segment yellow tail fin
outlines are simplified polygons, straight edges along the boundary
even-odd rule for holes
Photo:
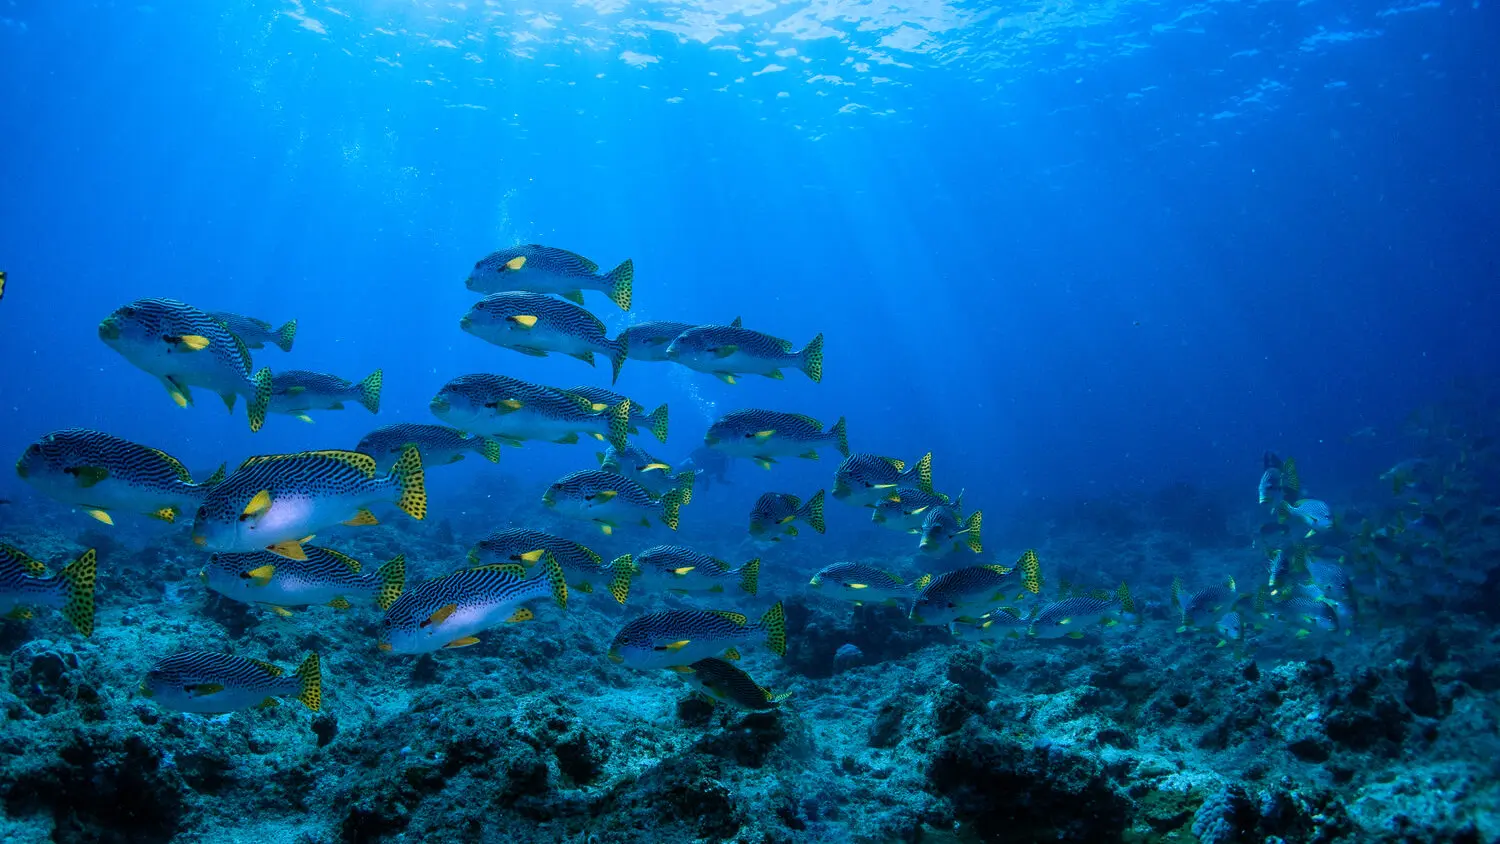
[[[397,506],[416,520],[424,520],[427,512],[427,498],[424,482],[424,473],[419,450],[414,446],[407,446],[391,470],[390,476],[394,481],[399,494]]]

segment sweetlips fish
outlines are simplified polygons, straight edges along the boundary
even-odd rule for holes
[[[967,642],[977,642],[985,644],[1008,638],[1018,639],[1026,636],[1031,624],[1010,608],[1002,607],[994,610],[984,616],[966,621],[953,620],[949,622],[949,630],[956,640]]]
[[[690,664],[679,675],[697,691],[712,700],[750,711],[768,711],[778,708],[782,702],[791,697],[791,692],[777,693],[758,685],[745,671],[722,659],[715,657],[709,657]]]
[[[619,446],[625,445],[632,405],[628,400],[598,411],[588,399],[567,391],[493,374],[475,374],[458,377],[448,382],[430,402],[431,412],[439,418],[464,430],[486,435],[514,445],[533,440],[570,444],[578,443],[581,435]]]
[[[799,534],[793,521],[803,521],[820,534],[825,533],[824,508],[825,490],[819,490],[804,503],[797,496],[786,493],[770,492],[761,495],[752,509],[750,517],[749,532],[753,536],[779,542],[783,536],[795,536]]]
[[[931,580],[931,576],[925,574],[908,584],[896,575],[864,563],[842,562],[824,567],[813,576],[809,584],[813,588],[822,590],[824,594],[859,605],[867,603],[882,603],[892,605],[911,602]]]
[[[499,565],[518,564],[531,567],[549,553],[556,559],[570,588],[585,594],[592,594],[596,588],[606,590],[620,605],[626,602],[636,570],[631,555],[621,555],[606,565],[600,555],[584,545],[562,537],[532,529],[506,529],[493,532],[469,551],[468,559],[474,565]]]
[[[974,510],[966,519],[961,516],[961,500],[949,503],[936,504],[926,510],[920,530],[919,550],[931,556],[945,556],[957,548],[964,547],[977,554],[982,551],[981,529],[982,511]]]
[[[270,606],[283,616],[292,615],[286,608],[325,605],[341,609],[351,608],[349,597],[373,600],[382,611],[388,609],[405,589],[406,563],[404,555],[398,555],[367,575],[358,560],[331,549],[307,545],[302,547],[306,558],[301,560],[289,559],[267,551],[225,552],[213,554],[200,575],[210,589],[240,602]]]
[[[920,535],[928,514],[933,508],[951,503],[956,511],[962,512],[963,492],[955,499],[950,500],[945,494],[934,492],[930,493],[919,489],[898,488],[894,495],[874,505],[871,521],[888,529],[909,534]]]
[[[479,293],[524,292],[559,295],[580,305],[584,304],[583,290],[593,290],[604,293],[622,310],[629,311],[632,302],[633,260],[627,259],[607,273],[600,274],[598,265],[585,257],[563,249],[535,244],[529,244],[499,250],[478,261],[466,281],[467,289]]]
[[[291,695],[315,712],[321,708],[322,682],[318,653],[310,653],[290,677],[285,670],[268,662],[220,653],[188,651],[160,659],[153,665],[141,687],[142,694],[167,708],[184,712],[207,714],[220,714],[252,707],[266,707],[278,705],[276,698]]]
[[[34,616],[33,607],[57,608],[83,637],[90,637],[94,629],[95,606],[95,587],[97,576],[95,551],[91,548],[60,570],[56,576],[50,576],[46,566],[16,547],[0,542],[0,615],[13,620],[28,620]]]
[[[382,620],[381,649],[388,652],[407,654],[427,653],[446,648],[459,648],[479,643],[477,634],[500,624],[523,622],[535,618],[534,612],[524,604],[536,599],[552,597],[560,608],[567,609],[568,589],[563,571],[551,553],[544,553],[534,576],[525,566],[512,564],[479,566],[426,581],[407,591],[387,610]]]
[[[1235,605],[1239,598],[1234,577],[1228,577],[1223,584],[1210,586],[1190,594],[1183,593],[1181,578],[1174,578],[1171,591],[1173,604],[1179,608],[1181,613],[1181,622],[1177,632],[1182,633],[1191,628],[1209,626]]]
[[[854,453],[847,456],[836,470],[832,497],[857,506],[874,507],[882,501],[899,499],[899,488],[912,488],[930,495],[934,494],[932,483],[932,455],[930,451],[909,467],[899,459],[864,453]]]
[[[658,587],[675,594],[715,594],[729,592],[742,592],[754,597],[758,591],[758,579],[761,563],[759,558],[753,559],[736,568],[713,556],[679,545],[656,545],[634,556],[634,564],[644,584]]]
[[[643,411],[644,405],[605,388],[589,386],[575,386],[564,391],[584,398],[591,402],[593,411],[600,412],[628,402],[630,427],[629,432],[636,435],[642,425],[661,443],[666,443],[668,432],[668,407],[664,402],[648,414]]]
[[[612,362],[612,382],[617,381],[626,357],[626,343],[618,338],[611,339],[606,336],[604,324],[591,313],[576,305],[536,293],[496,293],[480,301],[460,320],[460,328],[490,343],[536,357],[545,357],[552,351],[579,358],[593,367],[596,353],[606,356]]]
[[[659,496],[678,484],[671,466],[633,443],[627,443],[623,450],[611,445],[603,452],[596,454],[602,470],[627,477],[645,488],[654,495]]]
[[[142,514],[171,523],[183,512],[196,509],[212,487],[224,479],[224,466],[202,482],[195,482],[181,461],[160,450],[91,429],[73,428],[51,432],[29,445],[15,466],[18,476],[39,491],[56,500],[80,508],[102,523],[114,525],[112,513],[123,512]]]
[[[232,412],[237,396],[246,396],[250,429],[257,432],[264,422],[271,396],[272,378],[269,368],[252,372],[251,354],[244,342],[223,323],[195,307],[170,299],[146,298],[120,307],[98,325],[100,339],[137,367],[159,378],[176,404],[183,408],[193,403],[190,387],[202,387],[218,393]]]
[[[1080,639],[1084,637],[1084,629],[1098,624],[1113,625],[1119,623],[1123,614],[1135,614],[1135,605],[1126,584],[1122,583],[1114,595],[1076,596],[1062,599],[1039,607],[1029,620],[1028,636],[1039,638],[1066,638]]]
[[[712,424],[705,437],[705,446],[731,456],[749,458],[768,470],[778,456],[798,456],[808,459],[818,459],[818,448],[832,446],[845,456],[849,453],[845,420],[841,417],[827,432],[823,431],[821,422],[806,415],[755,409],[730,412]]]
[[[728,384],[735,384],[739,375],[757,374],[774,379],[783,379],[782,367],[790,367],[800,370],[816,383],[821,381],[823,369],[823,335],[819,334],[802,349],[795,352],[788,341],[741,327],[709,325],[691,327],[678,335],[667,347],[666,358],[695,370],[715,375]]]
[[[1294,459],[1288,458],[1284,462],[1273,454],[1267,453],[1263,458],[1264,470],[1259,483],[1258,495],[1260,504],[1275,507],[1285,500],[1295,498],[1300,490],[1300,484]]]
[[[623,476],[599,470],[583,470],[565,476],[552,484],[543,495],[543,504],[568,517],[596,523],[607,536],[623,525],[651,526],[654,521],[659,521],[675,531],[678,525],[680,508],[690,498],[693,475],[685,472],[678,476],[679,485],[659,497],[653,496],[641,485]]]
[[[1280,502],[1277,514],[1282,518],[1295,517],[1309,528],[1304,538],[1309,538],[1319,532],[1325,531],[1335,526],[1335,521],[1326,502],[1314,499],[1301,499],[1294,503]]]
[[[652,613],[638,618],[626,624],[613,639],[608,654],[611,660],[640,670],[669,669],[685,674],[697,660],[727,654],[732,659],[738,659],[737,646],[762,642],[777,656],[784,656],[786,648],[785,614],[779,601],[769,609],[757,623],[750,623],[745,615],[735,612],[716,610],[675,610]]]
[[[353,526],[378,524],[369,507],[378,503],[393,503],[415,520],[425,519],[427,502],[422,465],[418,450],[409,446],[387,475],[377,476],[375,458],[362,453],[332,450],[250,457],[204,498],[195,518],[193,541],[200,546],[213,551],[251,551],[263,549],[297,561],[307,558],[301,546],[322,529],[341,523]]]
[[[270,412],[290,415],[309,423],[313,421],[306,413],[310,410],[342,410],[346,401],[357,402],[373,414],[379,413],[381,391],[383,382],[382,370],[378,369],[357,384],[331,374],[301,370],[287,370],[274,374],[272,381],[272,393],[269,406]]]
[[[1300,638],[1308,635],[1315,630],[1331,633],[1340,631],[1342,625],[1334,603],[1310,594],[1295,594],[1290,599],[1270,604],[1270,615],[1279,622],[1296,630],[1295,635]]]
[[[375,457],[379,465],[387,465],[394,462],[409,447],[417,448],[424,466],[440,465],[457,462],[472,452],[476,452],[492,463],[499,463],[501,446],[497,440],[443,425],[409,423],[400,423],[376,429],[363,437],[354,450]]]
[[[917,595],[909,614],[912,620],[921,625],[944,625],[952,621],[968,621],[987,614],[1005,600],[1010,589],[1017,585],[1034,595],[1040,593],[1041,581],[1039,561],[1033,549],[1022,554],[1014,567],[991,565],[970,566],[941,574],[931,580]]]
[[[626,344],[628,358],[643,361],[665,361],[669,360],[666,354],[671,342],[683,332],[696,326],[694,324],[668,321],[650,321],[636,324],[628,327],[621,332],[620,337]]]
[[[291,352],[297,329],[297,322],[294,318],[278,328],[266,321],[231,312],[221,311],[213,311],[208,314],[223,323],[252,350],[264,348],[268,344],[276,346],[285,352]]]

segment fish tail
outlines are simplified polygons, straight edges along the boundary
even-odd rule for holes
[[[627,358],[628,346],[628,335],[623,332],[612,341],[607,341],[612,367],[612,385],[617,382],[622,368]]]
[[[289,321],[276,330],[276,338],[275,343],[283,352],[290,352],[292,349],[297,329],[297,320],[294,319]]]
[[[424,483],[424,472],[419,450],[416,446],[407,446],[391,470],[389,475],[399,492],[397,506],[417,521],[425,519],[427,508],[427,496]]]
[[[1295,498],[1300,489],[1300,481],[1296,464],[1295,458],[1287,458],[1282,465],[1282,486],[1288,496]]]
[[[322,692],[322,680],[320,668],[320,658],[315,650],[308,655],[295,671],[295,676],[300,684],[297,699],[315,713],[321,709]]]
[[[624,554],[612,561],[610,565],[612,573],[608,586],[609,592],[619,604],[625,604],[628,598],[632,579],[636,570],[632,555]]]
[[[967,547],[974,553],[982,553],[981,531],[982,519],[982,511],[976,510],[970,516],[965,527]]]
[[[682,499],[681,504],[686,505],[691,503],[693,495],[695,481],[697,473],[693,471],[683,471],[676,476],[677,487],[682,493]]]
[[[627,259],[606,274],[605,278],[610,286],[605,292],[614,303],[622,310],[628,311],[631,307],[632,301],[633,278],[634,272],[632,259]]]
[[[269,368],[263,368],[254,374],[252,379],[253,394],[247,402],[247,414],[252,432],[258,432],[264,424],[268,410],[272,389],[272,376]]]
[[[61,612],[85,639],[92,635],[95,621],[95,588],[97,577],[96,554],[95,549],[90,549],[61,570],[58,577],[61,582],[62,605]]]
[[[668,427],[668,405],[664,403],[649,414],[647,420],[652,434],[663,444],[667,443]]]
[[[661,498],[662,513],[660,517],[663,523],[673,530],[678,530],[680,508],[691,494],[691,486],[685,490],[681,488],[675,488],[667,491]]]
[[[743,590],[751,596],[755,596],[758,591],[758,579],[761,562],[758,557],[743,564],[738,571],[740,585]]]
[[[1023,584],[1026,590],[1034,594],[1040,594],[1042,583],[1041,571],[1038,556],[1034,550],[1028,548],[1022,555],[1015,566],[1021,570],[1023,577]]]
[[[845,417],[840,417],[828,433],[834,438],[837,449],[843,457],[848,457],[850,453],[847,432],[847,425]]]
[[[913,486],[929,494],[935,494],[932,477],[932,453],[928,452],[913,466],[903,472],[902,477],[908,483],[902,484]]]
[[[1134,615],[1137,611],[1127,583],[1122,581],[1116,593],[1116,597],[1121,603],[1124,612]]]
[[[568,588],[565,575],[560,566],[554,554],[549,551],[544,554],[541,563],[542,573],[538,576],[543,576],[547,578],[551,593],[559,608],[566,609],[568,597]]]
[[[481,436],[477,437],[476,450],[480,452],[489,462],[496,463],[500,463],[501,451],[501,444],[496,440],[486,437]]]
[[[358,386],[359,400],[362,405],[373,414],[378,414],[380,405],[380,398],[383,382],[383,370],[377,369],[363,380]]]
[[[821,382],[823,374],[823,354],[824,336],[820,333],[798,353],[799,367],[813,382]]]
[[[817,532],[821,534],[825,533],[826,527],[824,516],[825,491],[820,489],[800,508],[797,515]]]
[[[377,583],[376,602],[378,607],[383,611],[387,610],[397,600],[404,590],[406,575],[406,560],[404,555],[398,555],[379,567],[375,573],[375,578]]]
[[[605,410],[605,414],[607,418],[607,432],[606,441],[616,449],[622,452],[627,448],[627,436],[629,432],[632,403],[628,398],[618,404]]]
[[[767,647],[779,656],[784,657],[786,653],[787,641],[785,612],[782,603],[778,601],[761,617],[760,626],[765,630]]]

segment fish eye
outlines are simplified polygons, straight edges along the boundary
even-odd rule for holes
[[[746,439],[755,439],[755,433],[751,432],[752,433],[747,433],[742,436]]]
[[[551,489],[558,490],[562,489],[562,484],[558,483],[551,484]]]
[[[585,500],[591,501],[595,498],[595,494],[588,494],[584,496]]]
[[[484,264],[483,260],[475,263],[474,269],[478,270],[482,268]]]
[[[714,347],[710,347],[705,350],[709,353],[716,353],[719,351],[719,347],[715,346]]]

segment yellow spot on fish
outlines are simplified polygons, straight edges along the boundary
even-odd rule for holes
[[[259,516],[270,508],[272,503],[271,495],[269,491],[263,489],[254,495],[247,504],[242,513],[242,518]]]
[[[262,587],[267,585],[273,577],[275,570],[275,566],[271,564],[267,564],[245,572],[245,577],[250,580],[252,585],[258,587]]]
[[[518,623],[533,620],[535,617],[534,613],[528,608],[522,607],[505,620],[508,623]]]
[[[107,525],[113,525],[114,523],[111,516],[105,511],[98,509],[95,509],[86,511],[90,516]]]
[[[505,266],[511,271],[520,270],[525,264],[527,259],[523,256],[518,256],[505,262]]]
[[[457,604],[448,604],[441,607],[430,615],[431,616],[419,625],[424,627],[441,623],[453,614],[457,609]]]
[[[477,637],[470,636],[460,638],[446,644],[443,648],[460,648],[470,646],[476,644],[480,641]]]
[[[666,650],[673,651],[680,650],[691,642],[691,640],[681,640],[676,642],[670,643],[664,646]]]
[[[537,317],[533,315],[514,315],[508,318],[510,321],[528,330],[534,327],[537,321]]]

